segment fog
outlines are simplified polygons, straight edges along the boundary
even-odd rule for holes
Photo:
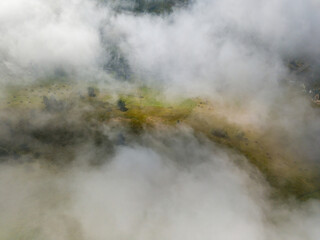
[[[88,82],[111,90],[115,97],[140,86],[146,86],[161,90],[165,99],[202,98],[221,107],[220,111],[227,121],[238,126],[257,129],[274,144],[307,163],[319,164],[320,148],[319,108],[312,106],[309,93],[313,91],[308,74],[299,74],[288,67],[291,61],[301,61],[307,64],[313,73],[317,74],[319,64],[320,20],[320,2],[316,0],[210,0],[182,1],[158,12],[152,12],[138,8],[136,2],[124,1],[70,0],[0,0],[0,80],[2,97],[7,96],[6,86],[27,86],[44,83],[49,79],[62,79],[78,86],[87,86]],[[284,199],[274,197],[275,190],[260,171],[240,152],[222,144],[212,142],[186,124],[148,129],[137,135],[130,133],[125,127],[104,123],[97,127],[84,123],[81,115],[86,109],[73,99],[71,111],[60,114],[37,111],[16,111],[0,107],[0,239],[92,240],[113,239],[253,239],[319,239],[320,203],[316,197],[303,201],[294,195]],[[3,154],[3,143],[12,146],[29,146],[36,154],[24,154],[17,156]],[[70,146],[65,146],[56,130],[60,125],[72,132]],[[42,136],[43,131],[50,131],[57,137],[49,141]],[[148,4],[162,4],[167,1],[144,1]],[[38,130],[39,140],[33,135]]]
[[[197,95],[211,95],[220,91],[230,91],[234,94],[254,94],[254,99],[261,95],[268,97],[267,91],[274,91],[279,81],[288,76],[287,62],[293,59],[306,59],[310,62],[317,61],[319,54],[317,47],[320,35],[316,27],[319,21],[319,2],[315,0],[302,1],[258,1],[244,0],[237,2],[231,0],[209,1],[204,0],[192,2],[185,7],[174,9],[171,14],[157,15],[144,13],[136,14],[126,11],[116,12],[114,6],[124,1],[102,1],[74,0],[70,1],[15,0],[1,2],[1,49],[2,81],[12,74],[16,82],[30,73],[32,79],[39,78],[39,74],[53,74],[59,69],[71,74],[87,72],[94,78],[97,71],[101,70],[110,57],[110,48],[118,48],[129,62],[132,71],[144,80],[154,84],[165,83],[165,87],[188,94]]]
[[[269,188],[257,170],[246,163],[238,164],[236,160],[243,160],[243,157],[212,146],[206,141],[201,143],[184,130],[184,134],[155,135],[144,136],[139,145],[117,147],[115,156],[99,167],[89,167],[86,163],[86,157],[80,156],[75,165],[58,172],[36,163],[28,164],[3,164],[1,168],[1,216],[0,229],[2,239],[18,238],[31,239],[192,239],[268,239],[272,238],[283,239],[317,239],[319,235],[318,223],[320,215],[320,207],[317,200],[299,204],[294,201],[284,204],[268,200]],[[188,147],[184,147],[185,142]]]

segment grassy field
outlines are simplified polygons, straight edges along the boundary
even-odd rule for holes
[[[7,94],[1,101],[0,107],[3,111],[28,112],[32,111],[49,112],[54,115],[66,116],[71,115],[76,115],[86,123],[98,125],[104,123],[117,127],[127,127],[132,134],[139,134],[148,129],[152,129],[161,126],[177,126],[185,125],[192,128],[196,135],[205,136],[213,142],[224,146],[246,156],[248,160],[262,172],[266,179],[275,189],[274,196],[283,196],[288,197],[293,195],[303,200],[313,197],[320,198],[320,185],[318,167],[306,163],[289,150],[277,143],[277,136],[271,131],[261,131],[255,126],[237,124],[226,119],[226,106],[199,98],[166,100],[160,91],[143,86],[136,88],[129,92],[114,94],[111,90],[89,86],[81,86],[63,81],[19,87],[10,86],[7,90]],[[52,143],[50,133],[45,133],[50,135],[40,138]],[[62,142],[71,134],[63,132]],[[4,146],[0,146],[4,152],[13,152]],[[57,134],[52,129],[52,135]],[[61,142],[61,137],[56,139]]]

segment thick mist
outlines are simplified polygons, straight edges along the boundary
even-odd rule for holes
[[[145,136],[139,140],[140,144],[117,147],[115,155],[104,164],[97,167],[90,167],[85,156],[81,155],[74,165],[57,172],[52,168],[35,163],[23,164],[2,164],[0,175],[1,181],[1,212],[0,231],[2,239],[18,238],[31,239],[128,239],[255,239],[317,239],[319,235],[318,223],[320,214],[320,204],[314,200],[300,205],[294,202],[283,204],[267,200],[270,189],[257,170],[247,164],[244,158],[214,146],[204,140],[200,141],[192,137],[192,133],[180,130],[175,134],[158,134]]]
[[[218,91],[230,91],[235,94],[247,93],[259,95],[276,86],[287,74],[286,62],[295,59],[303,59],[316,60],[318,56],[317,43],[320,37],[316,27],[319,21],[319,5],[312,1],[232,1],[204,1],[195,1],[189,8],[179,10],[166,17],[148,15],[132,16],[125,14],[119,15],[115,21],[118,27],[126,37],[126,42],[123,47],[130,53],[129,58],[136,69],[140,69],[142,75],[154,74],[156,78],[165,82],[171,87],[177,87],[183,91],[212,94]]]
[[[311,94],[315,87],[309,83],[309,75],[292,70],[288,65],[294,61],[302,61],[311,68],[313,83],[318,80],[320,29],[320,2],[316,0],[239,0],[154,1],[50,0],[0,0],[0,69],[1,99],[8,95],[7,86],[28,86],[45,83],[49,80],[61,80],[82,87],[89,83],[110,90],[114,99],[142,85],[162,91],[164,99],[195,98],[205,99],[227,122],[251,131],[258,131],[262,138],[305,163],[319,165],[320,143],[319,107],[312,105]],[[162,124],[152,130],[146,129],[140,134],[134,134],[118,124],[83,123],[82,113],[88,110],[77,98],[71,96],[70,106],[61,106],[69,110],[57,113],[0,108],[0,239],[92,240],[113,239],[224,239],[262,239],[319,239],[320,204],[318,199],[303,201],[294,196],[283,199],[274,197],[275,191],[266,178],[244,155],[222,144],[213,143],[184,123],[169,127]],[[7,152],[1,145],[9,146],[8,150],[27,146],[35,153],[18,156]],[[70,138],[65,144],[65,131]],[[48,141],[46,133],[55,137]],[[82,92],[78,92],[79,99],[83,98]]]
[[[171,13],[153,14],[130,11],[130,5],[122,11],[117,8],[121,1],[98,1],[78,0],[66,1],[34,0],[30,1],[14,0],[9,2],[3,1],[1,5],[1,54],[2,82],[8,78],[15,81],[29,75],[33,79],[52,74],[78,74],[91,73],[91,79],[105,68],[116,49],[128,63],[132,72],[144,81],[156,83],[162,82],[172,91],[192,95],[211,95],[223,92],[239,95],[251,94],[258,99],[260,95],[270,98],[269,91],[276,91],[279,82],[288,77],[288,61],[304,59],[311,63],[318,61],[319,52],[317,46],[320,34],[316,27],[319,21],[319,4],[316,0],[300,1],[258,1],[244,0],[237,2],[231,0],[207,1],[191,1],[187,4],[174,8]]]
[[[0,6],[0,29],[2,37],[0,45],[1,67],[1,77],[2,81],[30,81],[52,75],[58,72],[65,72],[71,74],[76,70],[79,74],[83,74],[89,71],[96,71],[103,57],[104,51],[99,36],[99,29],[103,20],[108,15],[107,8],[102,12],[93,1],[47,1],[37,0],[27,1],[15,0],[13,1],[1,1]]]

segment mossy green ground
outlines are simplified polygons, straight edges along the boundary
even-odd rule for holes
[[[273,141],[275,136],[271,133],[261,132],[255,128],[233,123],[220,114],[221,105],[208,102],[200,98],[188,99],[180,98],[168,101],[161,92],[144,86],[136,88],[129,92],[114,94],[111,90],[95,87],[96,97],[89,97],[87,93],[87,87],[80,86],[62,81],[22,87],[11,87],[7,89],[7,94],[0,105],[2,110],[14,109],[18,111],[45,110],[43,96],[52,96],[59,101],[69,103],[80,112],[81,117],[87,122],[110,123],[115,123],[119,126],[127,126],[133,133],[138,134],[146,129],[162,126],[186,125],[194,129],[195,134],[204,135],[215,143],[220,144],[242,154],[262,172],[268,182],[274,187],[276,195],[284,196],[294,195],[302,199],[313,197],[320,198],[319,191],[320,187],[318,167],[303,163],[304,161],[286,149],[279,146]],[[121,111],[116,103],[121,99],[125,104],[127,111]]]

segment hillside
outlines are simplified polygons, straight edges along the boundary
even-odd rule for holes
[[[99,152],[97,154],[112,154],[115,145],[126,145],[134,142],[137,137],[146,133],[161,129],[180,128],[191,128],[195,135],[201,138],[205,137],[214,143],[231,150],[244,156],[259,170],[274,189],[274,198],[295,196],[302,200],[320,197],[318,190],[320,189],[319,166],[315,163],[309,163],[287,146],[278,143],[285,133],[275,129],[262,130],[255,126],[227,119],[238,112],[233,107],[224,103],[214,102],[199,98],[187,99],[165,99],[161,91],[146,87],[138,87],[132,90],[117,94],[105,87],[81,86],[74,83],[60,81],[43,84],[35,84],[23,87],[9,87],[7,96],[3,98],[1,104],[2,114],[5,116],[1,122],[1,131],[10,132],[8,137],[2,133],[0,141],[0,156],[3,162],[13,158],[22,161],[48,161],[55,165],[64,165],[72,162],[76,155],[77,147],[92,142],[97,148],[103,147],[103,153]],[[93,162],[100,162],[99,156]]]

